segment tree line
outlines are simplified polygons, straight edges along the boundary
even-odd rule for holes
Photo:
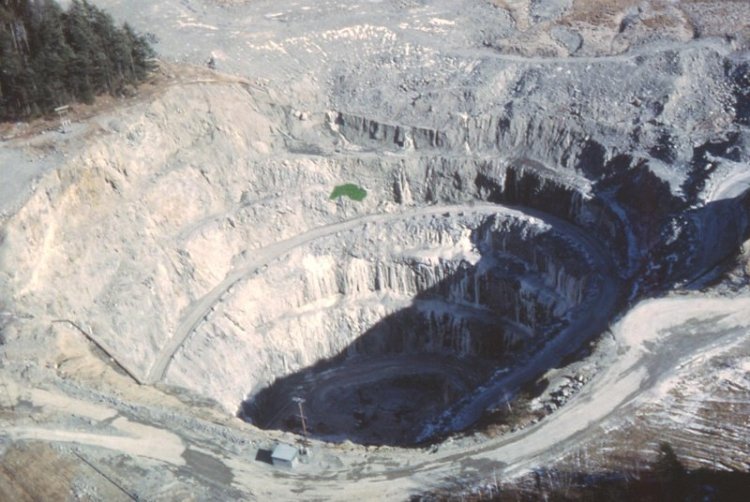
[[[49,113],[57,107],[73,102],[92,103],[96,95],[107,93],[118,96],[128,86],[134,86],[145,79],[151,69],[152,59],[155,53],[145,36],[138,34],[127,23],[118,28],[109,14],[83,0],[74,0],[65,11],[55,0],[0,0],[0,120],[17,120]]]

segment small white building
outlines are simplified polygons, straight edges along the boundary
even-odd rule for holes
[[[293,468],[298,459],[298,451],[296,447],[287,444],[279,443],[274,449],[271,456],[273,466],[277,466],[289,468]]]

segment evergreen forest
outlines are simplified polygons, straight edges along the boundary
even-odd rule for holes
[[[147,77],[155,54],[146,37],[135,32],[127,23],[118,28],[109,14],[83,0],[73,0],[66,11],[55,0],[0,0],[0,121],[21,120],[49,113],[57,107],[75,102],[92,103],[96,95],[107,93],[118,96],[129,86],[135,86]]]

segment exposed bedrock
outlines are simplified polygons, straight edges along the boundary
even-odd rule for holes
[[[704,226],[688,223],[696,219],[705,221],[702,212],[735,211],[737,215],[725,230],[737,238],[717,246],[725,259],[735,251],[746,231],[741,199],[712,206],[716,197],[727,198],[720,180],[728,174],[737,181],[734,190],[747,186],[742,166],[747,160],[748,133],[742,126],[742,109],[749,103],[743,85],[735,84],[734,120],[737,125],[712,136],[700,135],[692,146],[684,145],[684,139],[667,132],[643,145],[624,144],[610,145],[596,140],[576,123],[545,117],[506,115],[450,118],[437,129],[388,124],[371,118],[343,113],[328,114],[329,126],[348,141],[366,149],[387,149],[410,160],[401,160],[403,168],[394,184],[394,199],[401,202],[407,192],[409,201],[432,203],[456,200],[477,199],[538,209],[559,216],[590,231],[609,246],[624,279],[648,274],[649,289],[666,289],[676,282],[683,281],[697,270],[691,246],[703,239]],[[728,71],[737,82],[748,77],[741,63],[727,64]]]
[[[336,85],[353,86],[324,106],[303,113],[243,83],[228,81],[171,87],[155,100],[134,106],[92,132],[85,145],[41,179],[25,206],[4,221],[0,252],[2,292],[18,312],[32,312],[42,320],[74,320],[141,383],[165,383],[214,400],[229,414],[246,400],[245,413],[263,426],[282,427],[297,380],[335,382],[326,376],[369,368],[342,396],[391,388],[400,401],[391,403],[388,437],[365,410],[347,409],[335,423],[313,432],[368,442],[410,443],[423,436],[424,424],[461,406],[444,430],[466,430],[482,412],[603,331],[627,301],[685,284],[696,287],[711,280],[747,237],[747,64],[717,56],[708,42],[684,54],[628,57],[610,67],[625,83],[631,75],[647,80],[653,92],[629,86],[616,101],[609,100],[611,73],[606,58],[592,62],[592,79],[582,78],[581,62],[541,63],[545,71],[513,58],[477,65],[477,72],[503,92],[470,87],[459,95],[424,94],[412,108],[403,95],[378,114],[375,100],[367,106],[348,72]],[[328,200],[333,185],[355,181],[369,192],[364,201]],[[688,72],[691,64],[720,69],[729,85],[694,81]],[[315,389],[303,386],[312,407],[327,408],[337,393],[325,392],[315,406]],[[428,389],[434,405],[405,408],[419,389]],[[671,69],[657,78],[651,74],[657,62]],[[371,78],[394,78],[376,69]],[[565,90],[547,96],[540,88]]]
[[[325,255],[305,255],[297,272],[275,282],[281,292],[296,283],[304,286],[274,318],[267,315],[257,329],[270,339],[295,339],[296,345],[268,351],[259,367],[267,369],[266,380],[277,377],[273,385],[259,392],[251,392],[243,414],[264,428],[298,428],[289,396],[307,397],[310,414],[317,415],[311,434],[368,443],[414,444],[421,424],[473,390],[500,369],[512,367],[594,306],[610,271],[562,229],[555,229],[551,224],[497,209],[500,214],[483,218],[439,216],[421,221],[405,221],[365,230],[361,237],[315,244],[318,253],[329,250]],[[279,264],[279,272],[296,269],[294,257]],[[425,386],[439,398],[423,407]],[[328,345],[316,344],[317,334],[327,332]],[[263,375],[257,372],[252,378],[262,381]],[[340,385],[349,392],[335,392]],[[307,366],[303,371],[282,375]]]

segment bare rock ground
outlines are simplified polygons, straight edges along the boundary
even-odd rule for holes
[[[688,465],[747,471],[747,336],[750,322],[744,254],[726,279],[723,271],[746,236],[748,139],[748,2],[512,1],[231,2],[102,0],[94,2],[157,37],[165,75],[132,102],[83,115],[68,135],[18,125],[0,145],[0,309],[1,495],[15,498],[280,499],[402,499],[459,479],[480,483],[494,476],[510,478],[579,451],[597,450],[589,469],[605,468],[618,450],[667,437]],[[303,298],[277,289],[267,268],[304,243],[321,257],[320,235],[329,233],[345,240],[362,225],[390,225],[393,221],[454,211],[471,213],[477,205],[513,195],[523,205],[558,214],[608,246],[631,295],[591,357],[566,368],[546,367],[551,389],[540,405],[566,381],[587,375],[547,418],[500,438],[476,433],[419,450],[314,442],[311,456],[294,471],[281,471],[255,459],[278,440],[297,441],[296,435],[260,430],[233,417],[231,402],[214,391],[241,377],[251,392],[252,374],[287,375],[333,349],[321,341],[315,351],[304,351],[307,323],[259,351],[256,367],[221,347],[254,343],[254,333],[285,314],[262,300]],[[328,201],[331,186],[352,179],[369,189],[364,203]],[[525,196],[508,194],[506,181],[521,172],[541,181]],[[189,372],[210,355],[226,368],[221,372]],[[295,265],[314,277],[320,267],[292,254]],[[235,319],[250,312],[267,316],[251,328]],[[544,205],[565,197],[559,193],[576,194],[570,207]],[[56,474],[39,480],[29,458]],[[216,73],[187,65],[204,66],[210,56],[218,63]],[[665,298],[655,284],[682,292]]]

